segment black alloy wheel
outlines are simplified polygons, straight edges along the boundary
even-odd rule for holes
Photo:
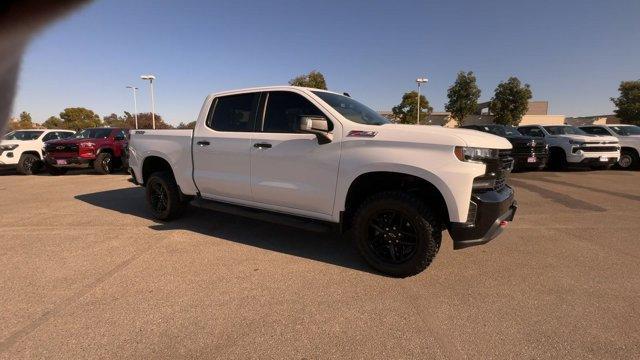
[[[398,210],[386,209],[373,214],[368,220],[368,245],[371,251],[381,260],[390,264],[401,264],[412,258],[415,254],[418,244],[418,235],[415,227],[407,216]]]

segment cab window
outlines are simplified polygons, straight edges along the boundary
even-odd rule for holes
[[[249,132],[253,131],[255,122],[255,115],[260,93],[247,93],[236,95],[224,96],[216,98],[213,105],[211,114],[207,120],[206,125],[216,131],[235,132]]]
[[[266,106],[262,128],[262,132],[279,133],[290,133],[297,132],[297,125],[299,117],[304,115],[313,116],[325,116],[322,112],[306,98],[301,95],[291,92],[279,91],[269,92],[266,101]]]

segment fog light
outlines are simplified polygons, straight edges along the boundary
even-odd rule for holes
[[[14,156],[15,155],[11,152],[8,152],[6,156],[9,158],[13,158]]]

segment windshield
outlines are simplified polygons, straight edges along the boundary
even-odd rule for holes
[[[588,135],[587,133],[580,129],[576,127],[572,126],[544,126],[544,129],[552,135]]]
[[[45,131],[15,131],[9,133],[5,135],[4,139],[7,140],[16,140],[25,141],[34,140],[40,137],[40,135]]]
[[[629,125],[631,126],[609,126],[615,133],[622,136],[639,135],[640,135],[640,127],[633,125]]]
[[[503,136],[521,136],[521,135],[516,128],[511,126],[497,125],[481,125],[482,130],[496,135]]]
[[[77,134],[76,134],[75,138],[86,139],[107,138],[112,133],[112,129],[108,128],[93,128],[91,129],[87,129],[83,130]]]
[[[391,122],[379,114],[375,111],[360,103],[348,97],[341,95],[326,92],[314,91],[312,92],[319,97],[325,102],[347,119],[360,124],[377,125],[389,124]]]

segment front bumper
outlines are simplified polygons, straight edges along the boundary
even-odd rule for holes
[[[53,158],[48,156],[45,157],[45,161],[48,165],[56,167],[82,167],[89,166],[95,159],[89,158],[79,157],[57,158]],[[64,161],[64,163],[59,163],[59,161]]]
[[[607,164],[613,164],[617,162],[620,156],[620,152],[588,152],[578,151],[580,152],[569,154],[567,156],[567,160],[570,165],[585,166],[595,165],[600,164],[604,165]],[[601,159],[607,159],[603,161]]]
[[[476,193],[472,195],[471,201],[475,206],[475,215],[465,223],[451,223],[449,231],[454,243],[454,249],[460,249],[486,243],[498,236],[503,230],[506,223],[513,220],[517,209],[517,203],[514,198],[512,187],[506,186],[498,191],[491,191],[480,193]]]
[[[518,170],[521,169],[528,169],[541,168],[545,166],[548,160],[548,154],[516,154],[511,156],[514,158],[514,169]],[[535,161],[531,162],[529,160],[535,157]]]

